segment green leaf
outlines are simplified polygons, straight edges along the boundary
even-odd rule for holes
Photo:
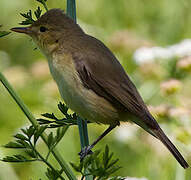
[[[76,113],[70,114],[68,114],[68,107],[63,104],[60,102],[58,105],[59,110],[63,113],[66,118],[59,119],[52,113],[45,113],[41,115],[47,118],[55,120],[53,121],[52,121],[45,119],[38,119],[39,124],[49,124],[49,128],[56,128],[67,125],[77,125],[77,117]]]
[[[112,158],[113,157],[113,153],[111,153],[108,158],[109,160],[109,162]]]
[[[31,126],[30,127],[26,129],[26,131],[21,130],[24,132],[25,132],[29,139],[34,135],[36,129],[34,128],[36,127]]]
[[[34,11],[34,13],[37,19],[39,19],[41,15],[42,11],[38,5],[38,7],[36,11]]]
[[[25,161],[27,158],[22,155],[14,155],[14,158],[15,156],[18,160],[22,161]]]
[[[61,134],[61,130],[63,130],[61,128],[57,128],[56,133],[56,139],[59,139]]]
[[[55,139],[56,139],[56,143],[57,143],[62,139],[66,132],[68,128],[66,125],[65,127],[63,127],[57,128],[57,133]]]
[[[0,37],[3,37],[11,33],[11,32],[4,31],[0,31]]]
[[[10,142],[7,144],[3,146],[6,148],[14,148],[17,149],[24,148],[26,147],[22,144],[15,142]]]
[[[21,130],[24,134],[28,136],[27,134],[27,130],[22,128],[21,129]]]
[[[29,149],[31,148],[30,144],[25,141],[19,139],[17,140],[16,141],[16,142],[22,145],[26,148],[30,148]]]
[[[2,159],[2,161],[7,162],[19,162],[18,159],[12,156],[6,156],[6,157]]]
[[[111,169],[112,170],[107,171],[107,172],[109,175],[112,174],[120,169],[122,167],[116,166]]]
[[[75,163],[70,162],[70,164],[72,167],[76,172],[80,172],[80,174],[82,170],[82,166],[80,164],[78,165],[73,164]]]
[[[28,159],[24,156],[20,155],[16,155],[12,156],[6,156],[6,157],[2,159],[2,161],[7,162],[27,162],[36,161],[36,159]]]
[[[65,115],[67,114],[69,108],[67,106],[60,102],[58,105],[59,110]]]
[[[31,21],[30,19],[26,19],[28,20],[25,20],[18,24],[23,25],[28,25],[33,24],[34,21]]]
[[[25,20],[18,24],[25,25],[33,24],[35,21],[32,17],[32,11],[30,10],[26,13],[21,13],[19,14],[25,18],[27,19]]]
[[[45,113],[43,114],[42,115],[42,116],[48,118],[56,120],[58,120],[53,113],[49,114],[51,113]]]
[[[49,148],[51,148],[54,142],[54,139],[52,131],[48,136],[47,145],[48,143]]]
[[[62,126],[62,125],[50,124],[49,128],[58,128]]]
[[[98,157],[101,151],[102,150],[97,150],[95,151],[94,152],[92,155],[94,159],[95,158]]]
[[[59,176],[58,177],[59,172],[58,171],[54,171],[49,168],[47,168],[47,172],[45,173],[46,175],[49,179],[50,180],[57,180]]]
[[[64,120],[63,118],[61,122],[61,120],[54,122],[58,124],[64,124],[62,125],[66,124],[73,125],[77,125],[77,120],[72,118],[68,118],[66,119],[65,117]]]
[[[116,159],[114,160],[113,160],[108,164],[106,168],[108,168],[108,169],[118,162],[119,160],[120,159]]]
[[[109,154],[109,149],[108,145],[106,145],[105,150],[105,152],[103,154],[103,163],[104,167],[106,167],[109,159],[108,160]]]
[[[93,161],[96,163],[93,163],[94,167],[93,165],[92,168],[97,169],[103,166],[102,165],[102,164],[98,158],[97,158]],[[94,165],[94,164],[95,164],[96,165]]]
[[[101,155],[100,152],[101,151],[96,151],[91,155],[86,156],[81,164],[83,164],[83,168],[86,169],[88,169],[89,173],[95,177],[95,179],[103,180],[108,178],[111,174],[115,172],[122,167],[115,166],[115,165],[118,161],[118,159],[112,159],[113,155],[114,154],[109,152],[109,148],[110,147],[106,146],[104,151]],[[84,171],[85,175],[87,174]]]
[[[25,18],[28,18],[28,14],[26,13],[27,14],[23,13],[21,13],[19,14]]]
[[[19,133],[14,136],[14,137],[21,140],[26,140],[27,142],[28,138],[22,134]]]
[[[26,151],[24,152],[32,158],[36,158],[37,160],[38,157],[36,153],[32,150],[30,149],[26,149],[28,150],[24,150]]]
[[[65,118],[61,120],[57,120],[54,122],[58,125],[67,125],[66,120],[65,122],[66,119]]]
[[[44,119],[39,118],[39,119],[36,120],[38,121],[40,125],[47,124],[53,123],[52,122],[52,121]]]
[[[87,155],[83,160],[83,165],[85,169],[91,164],[92,160],[92,155]]]
[[[34,143],[35,145],[37,141],[39,137],[40,137],[47,127],[48,126],[40,126],[38,130],[34,133]]]
[[[42,4],[46,10],[47,12],[48,10],[46,3],[47,0],[35,0],[38,2]]]
[[[57,133],[55,137],[54,137],[52,132],[49,134],[47,143],[48,143],[49,152],[48,153],[46,157],[47,160],[49,156],[52,151],[56,146],[65,134],[66,130],[67,132],[68,127],[66,125],[65,127],[59,128],[57,128]]]
[[[98,177],[104,177],[104,174],[102,173],[104,173],[102,169],[100,168],[95,169],[89,168],[88,169],[90,173],[91,174]]]

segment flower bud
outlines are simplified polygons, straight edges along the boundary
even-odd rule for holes
[[[163,94],[168,95],[170,95],[178,92],[182,87],[182,83],[178,80],[174,79],[171,79],[167,81],[161,83],[160,87]]]
[[[158,106],[153,107],[155,106],[148,106],[148,108],[152,115],[153,113],[153,116],[162,117],[167,117],[168,115],[169,107],[167,105],[163,104],[162,104]]]
[[[163,69],[162,66],[158,64],[153,62],[148,62],[150,63],[146,63],[140,64],[140,65],[138,70],[140,71],[144,78],[153,79],[162,79],[165,75],[164,67]]]
[[[177,118],[181,118],[181,119],[185,117],[190,116],[190,114],[189,110],[183,107],[179,107],[177,108],[173,108],[169,109],[169,116],[172,117]]]
[[[184,71],[191,71],[191,56],[186,56],[188,57],[185,57],[181,59],[177,62],[177,68],[178,68]]]

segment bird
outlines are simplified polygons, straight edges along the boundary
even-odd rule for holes
[[[54,9],[50,9],[31,25],[27,27],[16,27],[11,29],[12,31],[25,34],[30,36],[48,60],[49,67],[52,77],[56,81],[60,94],[67,106],[81,117],[95,123],[109,125],[109,127],[90,145],[80,152],[82,160],[86,155],[91,153],[91,149],[105,136],[122,122],[132,122],[136,124],[163,143],[184,169],[190,167],[178,150],[165,134],[153,116],[152,116],[137,89],[118,60],[108,47],[107,47],[99,40],[85,33],[81,27],[61,9]]]

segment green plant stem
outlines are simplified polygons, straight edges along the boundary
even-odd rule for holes
[[[81,147],[81,150],[84,150],[82,149],[89,145],[88,133],[87,126],[87,121],[80,118],[78,118],[77,121],[79,131]],[[67,0],[67,15],[71,17],[75,22],[77,22],[76,17],[76,1],[74,0]],[[85,176],[86,180],[93,180],[93,176],[89,175],[90,176]],[[85,172],[88,173],[88,171],[86,168]]]
[[[75,0],[67,0],[67,15],[70,16],[76,23],[76,4]]]
[[[80,118],[77,119],[77,120],[79,131],[80,136],[81,148],[82,149],[87,146],[89,145],[88,135],[87,126],[87,121],[84,120]],[[76,4],[75,0],[67,0],[67,13],[76,23]]]
[[[23,112],[27,117],[33,126],[36,128],[39,126],[35,118],[32,113],[31,113],[27,107],[23,102],[21,99],[14,90],[7,80],[0,71],[0,80],[9,93],[21,109]],[[55,158],[62,168],[67,176],[70,180],[77,180],[77,179],[70,168],[69,167],[65,161],[55,147],[52,151],[52,153]],[[47,146],[47,136],[44,132],[41,136],[41,137]]]
[[[63,133],[61,138],[59,140],[53,147],[49,148],[49,151],[46,157],[46,160],[48,160],[49,156],[53,149],[55,149],[56,146],[60,141],[65,134],[69,127],[69,125],[65,125],[65,126],[61,128],[65,129],[62,131],[65,133]]]
[[[47,12],[48,10],[48,8],[45,1],[43,0],[42,1],[42,3],[44,7],[46,10]]]
[[[56,171],[56,170],[43,156],[38,152],[30,141],[29,140],[30,145],[35,153],[37,154],[42,161],[43,162],[50,168],[55,172],[57,173],[57,174],[60,178],[61,180],[65,180],[61,175],[61,174],[57,172],[59,171]]]

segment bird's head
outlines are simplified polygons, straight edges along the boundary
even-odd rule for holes
[[[12,28],[11,30],[15,32],[22,33],[29,35],[42,51],[46,53],[50,53],[54,50],[59,47],[59,44],[63,44],[63,39],[67,38],[67,39],[76,34],[82,33],[83,32],[81,28],[70,18],[60,9],[52,9],[48,11],[43,15],[29,27],[20,27]]]

